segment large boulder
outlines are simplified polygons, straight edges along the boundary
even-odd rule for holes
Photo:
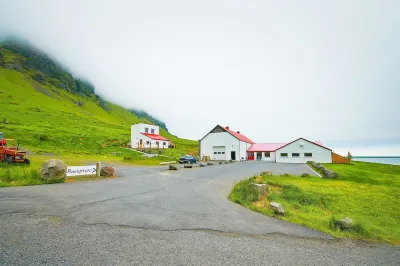
[[[330,178],[333,179],[337,178],[337,174],[334,172],[330,170],[326,169],[324,169],[324,175],[326,178]]]
[[[343,218],[339,220],[339,224],[341,229],[343,230],[347,230],[351,228],[353,225],[353,220],[351,218],[345,217],[347,218]]]
[[[114,175],[115,171],[113,167],[109,166],[104,166],[106,167],[102,167],[100,172],[100,176],[109,177],[114,177]]]
[[[253,183],[251,184],[253,188],[254,188],[258,191],[259,195],[264,196],[267,194],[268,189],[268,185],[266,184],[261,184]]]
[[[39,175],[42,179],[49,180],[58,180],[65,179],[66,177],[67,169],[67,165],[61,160],[55,159],[51,159],[42,163],[39,170]]]
[[[270,202],[269,204],[269,208],[273,210],[276,213],[280,215],[284,215],[285,213],[285,212],[281,204],[277,202]]]

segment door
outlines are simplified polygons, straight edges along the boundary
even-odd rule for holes
[[[142,148],[142,139],[140,139],[139,146],[139,148]]]
[[[231,151],[231,160],[236,160],[236,152],[235,151]]]
[[[216,160],[225,160],[225,146],[213,146],[213,159]]]

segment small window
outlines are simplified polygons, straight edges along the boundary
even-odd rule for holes
[[[214,154],[217,154],[217,152],[214,152]]]
[[[301,155],[298,153],[292,153],[292,157],[299,157]]]
[[[163,142],[164,147],[166,144],[166,142]]]
[[[287,157],[288,155],[288,153],[281,153],[281,155],[280,153],[281,157]]]
[[[225,152],[222,152],[222,154],[225,154]]]
[[[149,132],[149,128],[145,128],[145,133],[148,133]]]
[[[150,144],[150,141],[146,141],[146,144]]]
[[[264,155],[266,157],[270,157],[270,152],[265,152]]]
[[[151,130],[151,134],[154,134],[154,131],[156,130],[152,129]]]
[[[304,153],[304,156],[307,157],[312,157],[312,153]]]
[[[218,154],[221,154],[221,152],[218,152]]]

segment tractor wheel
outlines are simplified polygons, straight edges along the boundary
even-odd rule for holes
[[[7,157],[6,159],[8,163],[8,164],[12,164],[13,162],[12,158],[11,157]]]
[[[25,164],[30,164],[30,160],[27,158],[25,158],[24,161]]]

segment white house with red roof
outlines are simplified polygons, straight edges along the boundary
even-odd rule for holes
[[[170,143],[169,139],[159,135],[159,127],[154,125],[139,123],[131,126],[131,144],[132,148],[168,148]]]
[[[322,163],[332,163],[332,150],[324,146],[318,141],[310,141],[304,138],[300,138],[288,143],[256,143],[251,140],[239,132],[233,130],[228,127],[223,127],[218,125],[199,141],[200,153],[200,158],[207,156],[212,160],[257,160],[284,163],[304,163],[308,161],[314,161]]]
[[[289,163],[304,163],[308,161],[314,161],[322,163],[332,163],[332,150],[324,146],[318,141],[310,141],[304,138],[300,138],[288,143],[255,143],[248,149],[248,153],[247,160],[257,160],[278,162]]]
[[[209,156],[211,160],[233,160],[237,161],[242,160],[246,160],[247,156],[247,150],[254,142],[242,134],[238,131],[234,131],[227,126],[225,127],[218,125],[213,129],[199,141],[200,153],[200,158],[203,158],[205,156]]]

